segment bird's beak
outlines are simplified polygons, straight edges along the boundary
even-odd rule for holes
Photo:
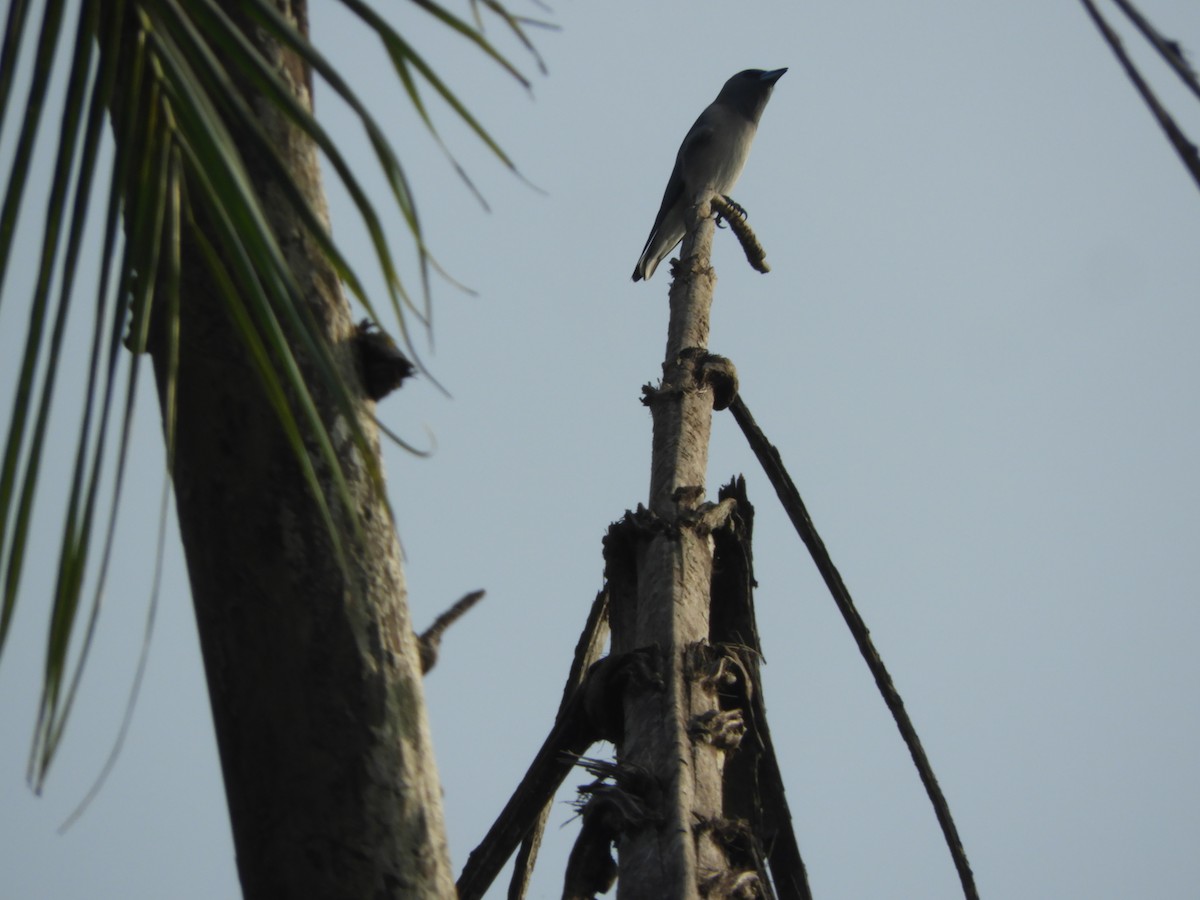
[[[781,76],[787,72],[787,67],[765,72],[760,77],[761,80],[770,84],[774,84]]]

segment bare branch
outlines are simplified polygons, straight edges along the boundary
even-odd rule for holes
[[[1198,187],[1200,187],[1200,156],[1195,145],[1190,141],[1155,95],[1127,54],[1119,37],[1098,10],[1092,0],[1081,0],[1095,24],[1108,43],[1131,81],[1163,129],[1184,165],[1191,174]]]
[[[765,259],[765,250],[748,224],[745,210],[727,197],[715,194],[711,201],[713,207],[728,224],[740,243],[751,267],[764,274],[770,271]]]
[[[536,845],[554,794],[578,759],[598,738],[597,727],[589,716],[589,690],[583,687],[603,663],[596,663],[607,632],[607,595],[602,592],[595,600],[586,626],[577,646],[575,658],[555,724],[516,790],[482,841],[470,855],[457,883],[459,900],[481,899],[521,841],[530,841],[531,849],[524,854],[525,860],[519,863],[510,888],[510,897],[522,897],[537,853]]]
[[[466,613],[480,600],[485,596],[485,591],[477,590],[466,595],[458,601],[448,610],[437,617],[432,625],[418,637],[422,672],[427,674],[436,663],[441,640],[446,630]]]
[[[931,802],[958,872],[965,897],[969,900],[979,900],[971,868],[945,797],[903,702],[870,636],[869,631],[814,525],[801,498],[776,449],[767,439],[739,396],[734,401],[730,409],[779,497],[797,532],[805,544],[848,626],[866,662],[908,748]]]
[[[1181,46],[1178,42],[1165,38],[1140,12],[1129,0],[1113,0],[1136,26],[1193,93],[1200,99],[1200,81],[1184,56]]]

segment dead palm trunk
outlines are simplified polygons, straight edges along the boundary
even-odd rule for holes
[[[648,656],[648,673],[630,679],[625,692],[624,734],[619,746],[619,768],[631,785],[640,784],[645,816],[627,818],[619,842],[618,889],[623,900],[700,897],[701,888],[727,869],[726,855],[708,827],[722,816],[722,772],[725,750],[705,738],[707,728],[721,715],[713,688],[704,682],[711,655],[707,653],[712,569],[711,531],[725,510],[703,502],[713,397],[705,376],[709,318],[715,275],[709,264],[714,225],[706,200],[700,204],[682,246],[681,261],[670,293],[670,322],[662,382],[657,389],[646,388],[646,402],[653,413],[653,450],[649,510],[640,510],[631,518],[640,536],[636,543],[636,595],[615,605],[612,615],[613,655],[639,651]]]
[[[356,410],[376,460],[364,460],[337,403],[300,346],[293,347],[321,418],[333,439],[355,509],[339,504],[329,468],[310,443],[311,459],[345,540],[349,566],[340,565],[325,521],[196,242],[207,212],[197,208],[182,240],[175,458],[172,474],[244,896],[251,898],[453,897],[454,891],[444,833],[440,793],[424,706],[418,650],[409,619],[400,551],[386,502],[369,470],[378,463],[378,434],[373,423],[373,405],[362,393],[354,326],[337,278],[252,142],[239,142],[245,165],[299,290],[344,379],[361,399]],[[313,144],[274,107],[243,83],[243,92],[311,208],[328,218]],[[293,55],[248,26],[244,32],[304,104],[311,105],[308,74]],[[166,420],[170,365],[161,333],[150,345]],[[304,0],[276,4],[303,31],[308,18]],[[227,14],[237,19],[240,4],[223,2]]]

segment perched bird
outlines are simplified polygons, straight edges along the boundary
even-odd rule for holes
[[[769,71],[754,69],[739,72],[727,81],[714,101],[700,115],[682,142],[655,221],[632,276],[634,282],[650,278],[660,262],[674,250],[685,235],[685,213],[698,193],[706,188],[717,194],[726,195],[732,190],[746,162],[759,120],[776,82],[788,69],[782,68]]]

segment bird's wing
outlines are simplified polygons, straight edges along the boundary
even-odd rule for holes
[[[643,249],[643,254],[653,241],[667,215],[679,201],[685,189],[685,181],[683,173],[688,164],[688,159],[704,149],[712,140],[714,129],[710,126],[705,124],[703,115],[693,126],[685,138],[678,151],[675,165],[668,181],[658,213]]]
[[[710,122],[711,115],[708,109],[698,119],[686,136],[680,148],[678,155],[681,164],[685,159],[693,157],[698,153],[702,153],[711,142],[716,130]]]
[[[676,168],[672,173],[665,190],[660,208],[643,248],[643,257],[654,240],[666,216],[676,203],[683,190],[683,181]]]

